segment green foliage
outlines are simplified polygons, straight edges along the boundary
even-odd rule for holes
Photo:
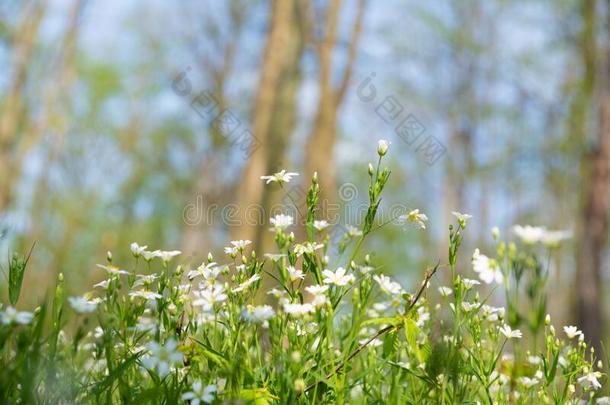
[[[369,205],[360,231],[352,229],[338,243],[342,245],[337,257],[329,258],[329,231],[315,226],[319,189],[315,175],[307,197],[306,241],[296,242],[286,217],[274,217],[275,251],[260,255],[251,250],[250,241],[239,240],[226,247],[227,262],[219,265],[211,255],[198,267],[171,264],[181,252],[152,250],[132,243],[133,265],[119,268],[110,253],[100,268],[108,277],[82,297],[66,297],[63,275],[59,274],[50,305],[44,304],[31,313],[8,307],[0,309],[0,403],[219,403],[239,400],[249,404],[336,403],[487,403],[605,403],[598,393],[606,374],[576,327],[564,327],[566,339],[560,339],[545,312],[547,268],[538,260],[540,247],[530,243],[522,246],[496,238],[496,254],[492,258],[475,251],[472,270],[458,267],[458,254],[469,216],[454,212],[457,222],[450,227],[448,262],[428,268],[421,284],[412,295],[380,271],[383,265],[360,252],[365,238],[385,224],[376,225],[376,216],[390,171],[380,167],[383,151],[376,169],[369,169]],[[477,273],[482,282],[502,286],[508,309],[489,304],[498,298],[478,281],[467,277]],[[416,232],[428,218],[415,209],[404,215],[405,225]],[[430,288],[436,274],[444,272],[451,285]],[[17,258],[10,262],[20,264],[19,288],[27,260]],[[18,294],[8,298],[14,306]]]

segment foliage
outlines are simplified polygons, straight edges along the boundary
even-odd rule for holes
[[[172,263],[181,252],[152,250],[134,243],[130,248],[135,259],[129,270],[117,266],[109,252],[106,264],[98,266],[109,276],[82,297],[64,297],[63,276],[59,276],[50,308],[44,304],[31,313],[4,306],[0,314],[0,347],[3,366],[0,370],[0,400],[4,403],[217,403],[239,398],[249,403],[504,403],[608,403],[608,398],[597,396],[604,377],[601,366],[575,326],[563,328],[568,339],[560,339],[546,314],[545,283],[548,270],[538,258],[541,243],[555,247],[565,235],[531,227],[517,228],[522,244],[502,241],[495,229],[496,253],[492,258],[475,251],[471,262],[481,281],[468,278],[469,270],[459,267],[458,252],[470,216],[456,212],[457,223],[450,227],[448,264],[431,266],[424,274],[421,286],[411,295],[401,285],[381,273],[382,263],[374,263],[360,251],[367,236],[388,223],[376,225],[375,218],[390,171],[380,166],[388,145],[380,143],[378,167],[369,166],[369,205],[361,230],[352,229],[341,239],[338,257],[328,257],[332,244],[325,221],[316,219],[319,191],[317,175],[313,175],[304,225],[306,240],[296,244],[292,217],[280,214],[272,219],[277,251],[260,256],[250,249],[250,241],[233,241],[225,250],[229,263],[219,265],[211,255],[196,270]],[[502,286],[508,309],[491,306],[495,290],[483,296],[482,282]],[[399,217],[406,226],[425,227],[427,217],[416,209]],[[291,179],[283,172],[264,178],[280,186]],[[450,287],[429,288],[438,274],[451,281]],[[22,277],[27,261],[14,257],[10,263],[20,263],[18,281]],[[11,281],[10,301],[13,306],[19,294],[12,289],[22,283]],[[67,315],[66,301],[76,315]]]

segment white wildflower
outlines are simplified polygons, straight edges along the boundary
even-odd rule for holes
[[[378,142],[378,147],[377,151],[379,155],[380,156],[384,156],[389,148],[390,142],[386,140],[382,139],[381,138]]]
[[[463,214],[459,212],[455,211],[452,211],[452,215],[454,215],[458,220],[459,224],[463,227],[464,227],[469,219],[472,218],[472,215],[467,214]]]
[[[137,258],[141,256],[143,253],[148,247],[149,246],[141,246],[136,243],[137,242],[132,242],[134,243],[131,243],[130,248],[133,255],[133,256]]]
[[[155,292],[144,290],[136,290],[138,291],[133,291],[129,293],[129,296],[133,298],[143,298],[147,300],[161,299],[162,295]]]
[[[294,248],[294,253],[298,256],[300,256],[304,254],[308,254],[309,255],[314,254],[315,250],[319,250],[319,249],[323,248],[323,244],[308,242],[303,243],[305,244],[296,244]]]
[[[209,310],[217,303],[224,302],[227,298],[223,285],[216,284],[195,292],[194,293],[198,298],[193,301],[193,305],[198,306],[202,306],[205,311]]]
[[[532,378],[525,376],[518,378],[518,382],[527,388],[530,388],[536,385],[540,382],[537,378]]]
[[[162,260],[164,264],[166,264],[170,261],[176,256],[180,255],[183,252],[176,250],[172,250],[174,251],[159,251],[157,255]]]
[[[249,245],[252,243],[250,240],[235,240],[230,242],[233,246],[236,249],[241,252],[242,251]]]
[[[426,228],[426,224],[424,223],[428,221],[428,217],[424,214],[420,213],[419,209],[415,209],[406,214],[402,215],[398,218],[401,219],[401,220],[416,224],[419,228],[424,229]]]
[[[98,301],[93,300],[89,300],[84,297],[69,297],[68,300],[69,304],[75,312],[80,313],[90,313],[96,310],[98,303]]]
[[[401,285],[396,282],[392,281],[391,278],[384,275],[374,275],[373,278],[378,284],[381,289],[386,293],[390,295],[398,295],[402,294],[403,290]]]
[[[194,381],[193,385],[191,387],[191,391],[185,393],[180,397],[184,401],[190,401],[190,405],[198,405],[202,402],[207,404],[211,404],[214,400],[214,394],[216,393],[217,389],[216,385],[209,385],[204,387],[200,379]]]
[[[151,342],[146,346],[150,354],[146,357],[142,359],[142,364],[147,368],[151,370],[156,370],[160,377],[164,377],[168,375],[172,367],[183,360],[183,355],[177,349],[177,343],[174,339],[170,338],[162,345],[154,341]]]
[[[442,296],[446,297],[452,294],[452,292],[453,292],[451,288],[445,286],[441,286],[437,288],[439,292]]]
[[[313,224],[314,228],[319,231],[321,231],[325,229],[329,226],[329,223],[325,220],[315,220]]]
[[[536,227],[528,225],[523,226],[519,225],[515,225],[513,228],[513,232],[520,238],[523,243],[528,244],[533,244],[537,243],[541,241],[546,231],[544,227]]]
[[[572,339],[580,335],[582,335],[582,332],[575,326],[564,326],[564,331],[569,339]]]
[[[261,276],[259,274],[255,274],[242,283],[231,291],[233,293],[238,293],[243,291],[250,287],[251,285],[260,280]]]
[[[294,282],[298,280],[301,280],[305,278],[305,275],[302,270],[298,269],[297,268],[296,270],[294,266],[288,266],[287,269],[288,275],[291,281]]]
[[[350,283],[355,281],[355,277],[351,274],[346,274],[346,270],[340,266],[335,272],[327,269],[323,270],[322,274],[324,277],[323,282],[326,284],[333,284],[339,286],[345,286]]]
[[[34,316],[31,312],[21,311],[16,310],[14,307],[10,306],[5,310],[0,312],[0,321],[4,324],[8,325],[14,323],[24,325],[28,324],[32,321]]]
[[[279,214],[274,217],[270,219],[271,224],[275,227],[271,229],[279,230],[283,230],[292,225],[293,223],[293,218],[289,215],[281,214]]]
[[[472,287],[476,285],[480,285],[481,283],[477,280],[467,278],[463,278],[462,281],[466,290],[468,290],[472,288]]]
[[[100,268],[104,269],[106,271],[110,274],[115,275],[129,275],[130,273],[117,267],[113,265],[109,265],[107,266],[98,264],[97,266]]]
[[[481,280],[485,282],[486,284],[490,284],[495,281],[500,285],[503,281],[503,275],[496,261],[491,259],[484,255],[479,252],[479,249],[476,249],[472,257],[473,270],[478,273]]]
[[[286,172],[286,170],[281,170],[281,171],[274,174],[273,175],[261,176],[260,179],[266,181],[266,184],[271,184],[269,183],[275,182],[279,183],[281,185],[284,183],[289,183],[293,176],[297,176],[300,174],[293,172]]]
[[[542,244],[549,248],[553,248],[558,247],[560,243],[573,237],[572,231],[558,230],[554,231],[545,231],[542,236],[541,239]]]
[[[351,225],[346,225],[347,235],[351,238],[362,236],[363,234],[362,230],[359,229]]]
[[[578,378],[577,380],[579,384],[586,388],[591,388],[595,390],[599,389],[602,385],[597,379],[602,377],[602,373],[598,371],[589,371],[583,376]]]
[[[304,304],[294,303],[284,303],[283,308],[285,313],[297,316],[302,316],[314,312],[315,309],[313,305],[308,303]]]
[[[507,339],[516,338],[522,338],[522,334],[520,330],[516,329],[514,330],[513,331],[509,325],[506,324],[499,328],[499,330]]]

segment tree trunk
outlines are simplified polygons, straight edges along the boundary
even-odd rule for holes
[[[610,142],[608,84],[604,75],[596,80],[596,72],[598,57],[595,32],[596,0],[588,0],[583,3],[582,13],[583,25],[581,49],[585,72],[581,92],[579,112],[576,123],[581,129],[580,133],[583,152],[581,164],[580,216],[578,228],[576,285],[577,289],[576,308],[577,321],[587,339],[600,354],[603,327],[601,283],[601,272],[603,252],[608,230],[608,174],[610,158]],[[587,137],[591,127],[589,110],[593,107],[594,91],[596,84],[599,89],[599,121],[597,143],[592,152],[588,151]],[[608,68],[607,59],[603,64],[606,73]]]
[[[263,209],[264,184],[260,176],[267,175],[269,156],[275,153],[274,145],[270,144],[269,133],[271,127],[278,87],[290,34],[290,25],[295,4],[294,0],[277,0],[273,3],[266,47],[263,56],[260,77],[260,84],[255,99],[255,109],[252,121],[252,133],[255,139],[250,148],[250,155],[244,169],[238,185],[237,196],[239,215],[242,224],[230,230],[234,238],[251,240],[256,241],[257,229],[266,214]]]

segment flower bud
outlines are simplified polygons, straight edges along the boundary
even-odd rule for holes
[[[494,240],[498,240],[500,236],[500,231],[498,227],[496,226],[495,225],[492,229],[492,236]]]
[[[368,172],[370,176],[373,176],[374,172],[374,168],[372,164],[370,162],[368,165]]]
[[[107,251],[107,259],[108,263],[112,263],[112,253],[109,251]]]
[[[207,258],[208,262],[213,262],[213,256],[211,252],[209,252]]]
[[[305,381],[302,379],[296,379],[294,383],[294,388],[297,393],[303,393],[306,387]]]
[[[378,141],[378,153],[381,157],[385,155],[386,154],[389,147],[389,142],[386,140],[381,139],[381,140]]]
[[[551,319],[550,314],[546,314],[545,321],[545,325],[548,326],[550,325]]]

